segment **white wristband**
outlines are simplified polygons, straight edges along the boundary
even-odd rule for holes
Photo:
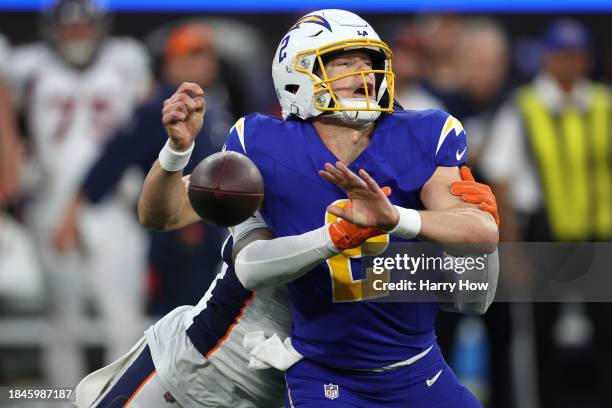
[[[397,225],[392,230],[388,231],[389,234],[395,236],[406,239],[411,239],[416,237],[419,233],[421,229],[421,218],[419,212],[413,209],[407,209],[399,206],[395,206],[399,213],[399,220]]]
[[[174,172],[182,170],[186,167],[190,159],[195,143],[193,143],[188,150],[181,152],[177,152],[170,148],[169,144],[170,140],[168,139],[166,143],[162,149],[159,154],[159,162],[161,167],[165,170],[170,172]]]

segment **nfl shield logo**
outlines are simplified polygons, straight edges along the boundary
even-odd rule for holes
[[[339,396],[339,386],[332,383],[331,383],[329,384],[324,385],[324,391],[325,397],[332,400],[338,398]]]

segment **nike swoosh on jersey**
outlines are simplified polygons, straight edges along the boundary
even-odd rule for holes
[[[467,149],[467,147],[466,146],[460,154],[458,150],[456,152],[456,160],[459,161],[462,159]]]
[[[430,379],[427,379],[426,382],[427,386],[430,387],[435,383],[441,374],[443,370],[441,369],[435,376]]]

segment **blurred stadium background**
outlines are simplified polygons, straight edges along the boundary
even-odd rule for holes
[[[606,94],[612,81],[612,2],[591,0],[539,1],[438,0],[420,1],[377,0],[369,3],[353,1],[163,1],[109,0],[101,3],[94,34],[119,39],[125,47],[111,55],[126,70],[118,86],[125,94],[109,96],[110,104],[121,101],[117,112],[96,98],[91,108],[103,117],[95,125],[81,124],[80,132],[99,132],[96,146],[77,170],[70,166],[75,153],[57,152],[40,142],[48,129],[61,125],[47,113],[59,104],[71,112],[80,112],[86,91],[68,80],[71,102],[46,100],[40,90],[39,77],[56,75],[46,52],[62,54],[61,42],[81,34],[54,32],[67,16],[43,14],[52,1],[0,0],[0,386],[54,385],[75,386],[72,379],[97,368],[131,343],[148,324],[177,306],[197,302],[217,271],[219,247],[225,232],[205,225],[196,225],[171,234],[157,234],[126,228],[136,220],[135,203],[142,177],[164,142],[159,113],[161,97],[183,79],[204,84],[210,106],[205,141],[197,154],[203,157],[221,148],[225,133],[237,118],[254,110],[279,114],[271,80],[270,62],[281,36],[303,13],[322,8],[343,8],[360,13],[395,51],[396,95],[405,108],[423,109],[434,106],[448,111],[462,121],[470,139],[470,162],[481,179],[494,184],[502,213],[502,239],[512,241],[610,240],[610,179],[612,134],[609,119],[596,148],[605,152],[593,160],[604,174],[601,179],[600,227],[597,234],[587,231],[568,237],[554,227],[554,210],[532,171],[526,175],[521,166],[534,167],[532,157],[515,158],[516,146],[499,141],[507,127],[521,127],[503,114],[515,101],[516,90],[545,73],[580,93],[585,77],[599,82]],[[485,319],[442,314],[439,331],[440,344],[457,373],[487,407],[612,407],[610,372],[612,349],[607,305],[592,307],[578,302],[544,307],[520,303],[494,305]],[[57,276],[57,267],[75,252],[121,259],[109,241],[143,261],[123,270],[119,260],[111,275],[81,266],[77,285],[74,276]],[[89,209],[103,207],[115,199],[124,209],[105,231],[87,223]],[[52,212],[46,205],[48,190],[64,179],[72,179]],[[73,72],[84,72],[100,62],[86,60]],[[585,189],[575,188],[588,202],[594,200]],[[547,228],[538,225],[540,214],[547,214]],[[554,119],[562,124],[564,111],[554,111]]]

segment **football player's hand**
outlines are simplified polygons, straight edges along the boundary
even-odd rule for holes
[[[351,201],[351,205],[344,208],[336,205],[330,205],[327,210],[338,217],[362,227],[371,227],[386,231],[393,229],[399,220],[399,214],[397,210],[391,203],[387,197],[390,193],[389,187],[382,188],[373,180],[365,170],[361,169],[358,175],[354,174],[347,166],[338,161],[335,166],[329,163],[325,163],[325,170],[319,170],[320,176],[336,185],[345,191]]]
[[[345,220],[342,219],[329,224],[329,231],[331,240],[336,248],[344,250],[358,247],[370,238],[386,233],[376,228],[368,227],[360,227]],[[350,202],[346,204],[345,208],[348,208],[353,204]]]
[[[175,93],[169,98],[164,101],[164,106],[162,112],[162,122],[170,140],[170,147],[176,151],[184,151],[190,148],[196,137],[202,128],[206,105],[203,97],[204,92],[200,86],[193,83],[183,82]]]
[[[463,166],[460,170],[462,181],[458,181],[451,183],[451,192],[453,195],[461,197],[464,202],[478,205],[481,210],[487,212],[493,216],[498,227],[500,225],[496,199],[491,189],[488,185],[476,182],[469,167]]]

